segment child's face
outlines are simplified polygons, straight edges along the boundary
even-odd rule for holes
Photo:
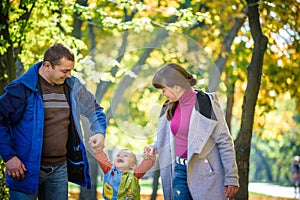
[[[128,171],[134,168],[135,166],[134,160],[133,156],[131,152],[126,150],[122,150],[115,156],[114,163],[115,167],[122,171]]]

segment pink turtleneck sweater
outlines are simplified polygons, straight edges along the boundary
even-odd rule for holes
[[[196,92],[192,89],[187,89],[181,97],[179,98],[177,107],[176,108],[173,118],[171,120],[171,130],[176,139],[176,155],[181,157],[182,158],[187,158],[187,152],[188,134],[191,115],[192,110],[195,105],[196,99]]]

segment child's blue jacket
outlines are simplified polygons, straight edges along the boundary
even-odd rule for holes
[[[25,179],[21,181],[11,178],[6,174],[6,183],[9,188],[17,191],[35,194],[37,192],[40,170],[41,157],[43,141],[44,119],[44,113],[43,100],[41,94],[38,89],[38,69],[42,64],[40,61],[30,68],[26,73],[10,83],[4,90],[4,92],[0,97],[0,154],[5,163],[14,156],[17,156],[24,164],[27,170]],[[106,118],[102,107],[97,103],[95,98],[76,77],[66,78],[64,86],[66,95],[70,105],[71,114],[70,118],[69,137],[67,145],[67,154],[68,176],[69,181],[76,183],[87,188],[91,187],[89,172],[89,168],[86,151],[83,142],[82,131],[80,125],[80,116],[85,116],[89,121],[91,130],[95,133],[100,133],[105,135],[106,131]]]

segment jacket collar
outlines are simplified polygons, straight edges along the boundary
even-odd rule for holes
[[[42,62],[39,62],[35,64],[22,76],[21,82],[27,87],[33,91],[38,91],[38,86],[37,88],[38,82],[38,71],[41,66],[42,66]],[[73,88],[75,80],[75,79],[71,77],[72,78],[66,78],[66,82],[70,88]]]
[[[25,86],[34,91],[38,91],[37,85],[38,83],[38,71],[41,66],[42,66],[42,62],[37,62],[39,63],[34,64],[23,76],[21,80],[21,81]]]

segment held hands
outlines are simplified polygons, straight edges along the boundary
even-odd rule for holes
[[[94,153],[98,153],[102,152],[105,146],[104,144],[105,138],[103,134],[96,134],[92,136],[89,139],[89,143]]]
[[[144,149],[143,156],[142,154],[143,159],[146,159],[144,160],[149,159],[150,159],[154,156],[155,152],[155,150],[153,146],[145,146]]]
[[[17,156],[15,156],[13,157],[5,163],[5,165],[8,171],[8,175],[18,180],[21,180],[25,179],[25,174],[27,170],[25,166]]]

